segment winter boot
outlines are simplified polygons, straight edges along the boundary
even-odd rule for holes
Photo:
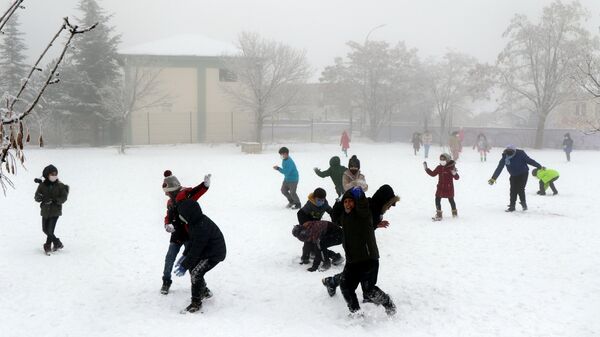
[[[299,209],[301,208],[301,204],[300,203],[296,203],[292,205],[291,208],[292,209]]]
[[[458,217],[458,214],[456,209],[453,209],[452,212],[452,217],[454,218]]]
[[[166,295],[169,293],[169,290],[172,283],[172,280],[167,280],[163,279],[163,283],[161,288],[160,291],[161,294]]]
[[[302,258],[301,256],[301,260],[299,264],[301,265],[305,264],[309,264],[310,262],[310,258],[308,257],[303,256]]]
[[[190,313],[194,313],[200,310],[202,306],[202,302],[193,300],[190,305],[187,306],[185,310],[185,311]]]
[[[546,195],[545,191],[540,190],[540,191],[537,192],[538,195]]]
[[[337,253],[336,253],[332,259],[332,264],[336,266],[340,265],[344,262],[344,258],[341,254]]]
[[[432,218],[433,221],[441,221],[443,217],[442,216],[443,212],[441,210],[437,210],[439,211],[436,211],[436,215],[433,217]]]
[[[528,209],[527,204],[522,202],[520,202],[523,211],[527,211]]]
[[[388,300],[381,304],[385,309],[385,311],[388,316],[392,316],[396,314],[396,307],[391,298],[388,295],[387,299]]]
[[[334,283],[333,277],[325,277],[327,278],[323,278],[322,281],[323,285],[325,286],[330,297],[332,297],[335,295],[336,291],[336,286]]]
[[[319,271],[325,271],[331,268],[331,263],[329,259],[327,258],[325,259],[324,259],[319,269]]]
[[[201,295],[201,299],[208,299],[212,297],[213,295],[209,288],[206,287],[202,290]]]
[[[508,208],[504,211],[507,212],[514,212],[515,210],[515,206],[513,205],[508,205]]]
[[[45,254],[50,255],[51,249],[51,244],[49,243],[47,243],[43,245],[43,247]]]
[[[53,247],[52,251],[56,251],[60,249],[63,249],[64,247],[61,241],[57,238],[55,242],[53,243]]]

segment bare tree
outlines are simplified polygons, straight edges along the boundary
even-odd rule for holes
[[[529,102],[529,111],[537,117],[537,128],[535,142],[535,147],[540,149],[543,145],[543,138],[546,121],[548,116],[556,107],[570,98],[573,92],[572,74],[581,56],[585,55],[591,44],[590,33],[583,27],[582,22],[586,17],[586,12],[580,3],[576,1],[570,4],[565,4],[558,0],[544,8],[542,16],[538,23],[532,23],[525,15],[516,15],[502,36],[509,39],[508,43],[498,57],[498,67],[500,71],[504,88],[514,92]]]
[[[40,55],[23,82],[21,87],[17,93],[8,96],[0,109],[0,184],[5,194],[7,186],[15,187],[6,174],[15,174],[18,164],[24,165],[25,160],[24,151],[24,142],[28,141],[30,137],[24,125],[24,120],[30,116],[40,101],[48,86],[59,82],[57,70],[75,36],[90,31],[95,25],[82,29],[70,23],[68,18],[64,18],[60,28]],[[67,38],[59,55],[55,61],[45,80],[32,96],[31,102],[26,102],[18,111],[14,108],[16,103],[24,101],[23,95],[30,86],[34,74],[41,71],[40,64],[50,49],[63,32],[67,32]],[[0,30],[10,18],[21,5],[24,0],[16,0],[0,18]],[[44,144],[40,135],[40,145]]]
[[[119,153],[124,154],[126,149],[127,141],[128,120],[131,114],[137,111],[154,108],[170,106],[172,103],[172,97],[168,94],[161,90],[160,76],[163,69],[149,66],[145,67],[136,66],[132,68],[126,68],[115,87],[110,87],[101,89],[100,93],[102,101],[109,113],[105,118],[117,122],[121,127],[121,144],[119,148]]]
[[[305,51],[297,50],[280,42],[265,39],[254,33],[243,32],[239,35],[237,43],[239,51],[237,55],[224,56],[221,60],[225,68],[235,74],[239,85],[226,84],[221,87],[227,95],[232,98],[240,109],[249,110],[254,113],[256,141],[262,143],[262,130],[265,119],[269,117],[272,118],[295,103],[298,98],[299,84],[305,83],[311,75],[311,70],[307,60]]]
[[[588,96],[596,99],[600,98],[600,66],[599,64],[600,60],[597,55],[590,54],[577,66],[578,70],[574,75],[574,79]],[[582,122],[585,134],[591,134],[600,132],[600,116],[596,115],[594,119],[587,116],[582,116]]]

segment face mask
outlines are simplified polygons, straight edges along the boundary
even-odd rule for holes
[[[284,155],[280,155],[280,157],[283,161],[285,159]]]
[[[354,169],[350,169],[350,172],[353,174],[355,174],[360,170],[356,169],[352,168]]]
[[[59,177],[52,175],[48,177],[48,180],[51,182],[55,182],[59,179],[57,178]]]
[[[506,150],[505,153],[507,156],[511,156],[515,154],[515,151],[513,150]]]
[[[440,165],[442,166],[444,166],[448,163],[444,160],[440,160]]]
[[[316,206],[321,207],[325,204],[325,199],[316,199],[315,202],[316,202]]]

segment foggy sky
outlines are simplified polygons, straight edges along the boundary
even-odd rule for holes
[[[267,37],[283,41],[297,48],[305,49],[310,62],[315,69],[315,81],[323,67],[332,64],[334,57],[346,55],[345,41],[352,40],[363,42],[368,32],[374,27],[385,24],[371,33],[369,40],[405,41],[409,47],[419,49],[420,57],[439,56],[448,50],[461,51],[472,55],[485,62],[493,62],[506,42],[500,37],[515,13],[523,13],[534,19],[538,17],[543,7],[552,2],[547,0],[361,0],[204,0],[99,0],[100,6],[114,15],[111,22],[123,36],[122,48],[178,34],[198,34],[227,42],[233,42],[239,32],[244,30],[255,31]],[[75,9],[78,0],[25,0],[27,9],[20,11],[21,29],[25,32],[30,54],[37,53],[58,27],[63,16],[79,15]],[[600,25],[600,0],[581,0],[582,5],[589,10],[591,16],[587,26],[593,33],[597,33]],[[3,10],[10,1],[0,0]]]

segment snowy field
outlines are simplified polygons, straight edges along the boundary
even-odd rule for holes
[[[330,271],[310,273],[298,265],[301,243],[290,234],[297,213],[284,207],[287,202],[279,192],[282,176],[271,168],[280,162],[276,146],[271,146],[261,155],[245,155],[234,145],[187,145],[132,148],[124,157],[112,149],[30,149],[26,154],[28,171],[21,169],[14,181],[18,187],[0,199],[1,224],[0,237],[0,337],[36,336],[328,336],[505,336],[509,337],[556,336],[588,337],[600,335],[600,215],[598,169],[600,162],[599,152],[575,151],[572,163],[566,163],[563,152],[528,150],[529,156],[562,174],[556,184],[559,196],[536,196],[537,180],[530,177],[527,189],[529,212],[504,213],[508,200],[508,175],[505,170],[494,187],[487,184],[500,156],[500,149],[493,150],[487,163],[480,163],[478,154],[468,147],[457,165],[461,178],[455,185],[459,218],[432,222],[436,181],[423,172],[421,156],[414,157],[408,144],[352,144],[351,154],[357,154],[372,194],[381,184],[389,183],[403,200],[385,216],[392,226],[376,231],[381,256],[379,286],[393,297],[399,312],[390,320],[381,308],[363,303],[364,320],[351,320],[341,294],[330,298],[319,280],[343,269],[335,266]],[[210,191],[199,200],[205,213],[219,225],[227,240],[228,258],[205,277],[214,297],[204,302],[203,314],[178,314],[190,301],[189,277],[175,278],[169,296],[160,295],[162,269],[169,238],[163,227],[166,199],[161,188],[164,169],[171,169],[185,187],[198,184],[206,173],[214,174]],[[38,205],[32,200],[36,186],[32,179],[41,175],[42,168],[50,162],[59,168],[59,178],[72,189],[56,231],[66,248],[48,258],[42,251],[43,236]],[[307,194],[320,185],[327,190],[330,203],[335,198],[332,181],[315,176],[312,167],[326,169],[330,157],[341,153],[336,145],[290,144],[290,150],[300,172],[299,194],[304,203]],[[440,149],[433,148],[428,165],[434,168]],[[444,201],[444,216],[449,215],[449,205]]]

